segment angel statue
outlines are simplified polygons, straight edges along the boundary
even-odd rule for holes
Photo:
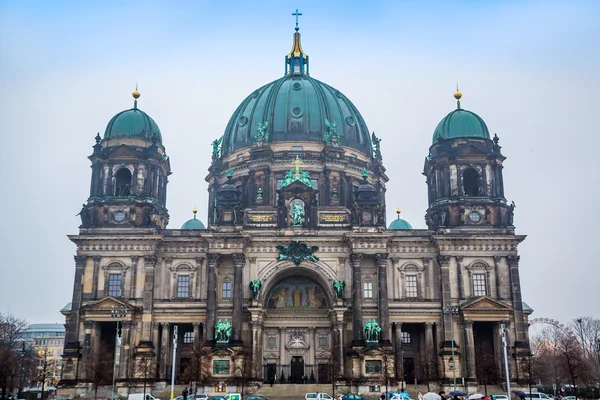
[[[257,132],[254,137],[256,143],[258,144],[262,144],[263,142],[267,142],[269,138],[269,133],[268,128],[269,122],[267,121],[263,121],[265,122],[260,122],[258,123]]]
[[[218,158],[219,158],[220,152],[220,147],[223,137],[216,139],[212,142],[213,149],[212,156],[213,161],[214,160]]]
[[[302,226],[302,218],[305,214],[304,208],[303,207],[299,202],[295,202],[292,206],[291,214],[292,222],[292,226]]]
[[[338,135],[336,129],[337,129],[337,125],[336,121],[330,121],[327,119],[325,119],[326,130],[323,137],[323,141],[335,145],[339,142],[340,135]]]
[[[257,300],[261,289],[262,287],[262,281],[260,280],[251,280],[250,283],[250,288],[252,291],[253,295],[253,299]]]
[[[380,146],[381,139],[377,138],[377,137],[373,131],[372,136],[372,140],[374,157],[377,159],[381,159],[382,158]]]

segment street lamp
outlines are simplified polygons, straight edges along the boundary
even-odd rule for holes
[[[508,360],[508,353],[507,349],[508,345],[507,341],[506,330],[507,322],[502,322],[500,326],[501,328],[502,340],[504,357],[505,367],[507,394],[509,397],[511,396],[510,383],[509,367]]]
[[[459,307],[456,305],[446,305],[443,309],[443,316],[450,316],[451,338],[451,358],[452,362],[453,384],[453,390],[456,391],[456,380],[455,357],[455,346],[454,335],[453,320],[453,316],[459,314]]]
[[[115,386],[116,374],[117,370],[118,352],[120,345],[121,337],[120,330],[120,326],[119,322],[123,319],[127,317],[127,306],[111,306],[111,318],[116,319],[115,351],[114,355],[113,372],[112,383],[111,400],[115,399]]]

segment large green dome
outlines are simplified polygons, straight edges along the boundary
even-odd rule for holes
[[[128,110],[123,111],[115,115],[109,122],[104,134],[104,139],[127,138],[138,138],[146,140],[152,140],[155,136],[157,143],[162,143],[162,137],[157,124],[148,114],[137,108],[137,98],[139,94],[136,89],[134,97],[137,95],[133,108]]]
[[[371,154],[372,148],[370,136],[364,119],[349,99],[336,89],[307,75],[289,74],[256,90],[242,102],[232,116],[225,131],[222,143],[222,155],[228,154],[238,149],[252,145],[260,123],[268,122],[269,142],[285,142],[322,141],[327,128],[327,121],[337,124],[336,131],[341,137],[338,142],[343,146],[351,147],[366,154]]]
[[[470,111],[462,109],[460,105],[461,92],[457,92],[454,97],[457,98],[457,109],[451,112],[439,122],[434,132],[432,142],[435,144],[441,136],[443,139],[466,138],[473,138],[490,139],[489,131],[483,119],[476,114]]]

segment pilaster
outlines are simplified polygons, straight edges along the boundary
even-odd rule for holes
[[[207,309],[206,324],[206,340],[210,342],[214,341],[214,329],[216,321],[217,303],[217,283],[216,270],[219,264],[220,259],[220,255],[212,253],[207,255]]]
[[[233,256],[234,265],[233,300],[232,334],[232,340],[233,344],[241,345],[242,316],[243,296],[243,284],[242,286],[243,277],[242,270],[247,259],[243,253],[235,253]]]
[[[377,253],[375,256],[378,267],[378,275],[379,279],[378,286],[378,316],[381,332],[380,342],[383,344],[390,344],[389,333],[389,315],[388,300],[389,302],[388,292],[387,271],[388,257],[388,253]]]

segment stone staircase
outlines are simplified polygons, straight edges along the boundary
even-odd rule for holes
[[[313,393],[317,392],[322,393],[327,393],[333,396],[332,391],[332,384],[275,384],[272,386],[269,384],[263,384],[256,392],[255,394],[271,400],[282,398],[286,398],[303,399],[306,393]]]

